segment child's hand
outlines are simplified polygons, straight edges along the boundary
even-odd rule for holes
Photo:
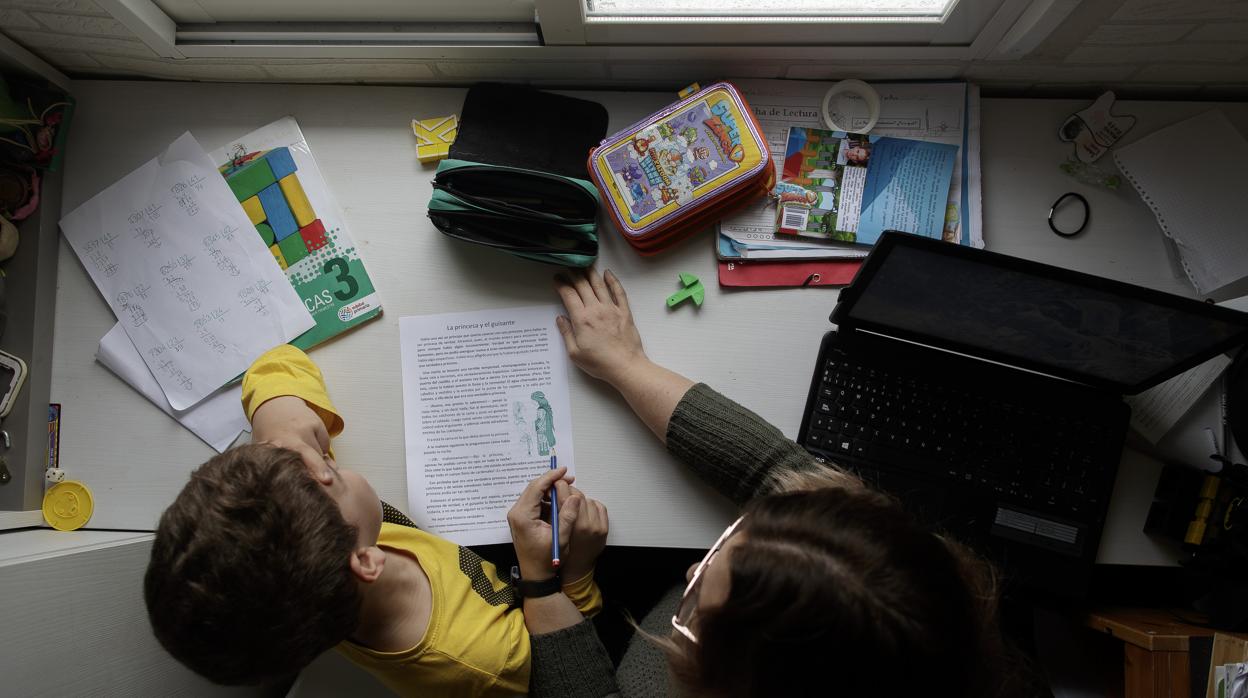
[[[552,532],[547,513],[543,511],[543,499],[553,485],[559,505],[560,545],[567,546],[584,501],[582,496],[571,492],[566,476],[567,467],[560,467],[545,473],[528,484],[507,516],[522,578],[537,581],[552,577],[556,571],[552,568]]]
[[[556,288],[568,312],[567,317],[557,317],[557,325],[564,339],[569,358],[579,367],[590,375],[615,385],[617,376],[625,375],[637,365],[648,360],[643,350],[640,335],[635,325],[623,286],[611,271],[606,272],[605,279],[592,268],[584,272],[570,271],[556,277]]]
[[[303,399],[293,396],[281,396],[266,401],[253,413],[252,424],[253,430],[252,441],[289,449],[299,453],[305,465],[313,476],[325,484],[332,482],[333,475],[328,466],[329,435],[322,419]]]
[[[562,565],[562,579],[565,584],[578,581],[593,571],[597,559],[605,548],[609,527],[607,507],[601,502],[586,496],[576,488],[568,486],[570,494],[583,498],[578,516],[572,525],[572,529]]]

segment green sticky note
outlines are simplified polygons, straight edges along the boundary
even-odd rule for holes
[[[256,224],[256,228],[266,246],[272,246],[275,242],[275,234],[271,227],[266,223],[263,222]]]
[[[288,265],[293,265],[305,257],[309,254],[305,243],[301,235],[295,234],[286,237],[277,243],[278,248],[280,249]]]
[[[259,157],[228,177],[227,182],[237,199],[241,202],[257,194],[263,189],[275,183],[274,174],[267,160]]]

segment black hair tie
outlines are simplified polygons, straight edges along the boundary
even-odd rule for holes
[[[1053,233],[1059,236],[1066,238],[1074,237],[1083,231],[1086,227],[1090,218],[1090,206],[1087,200],[1080,194],[1073,192],[1067,192],[1058,198],[1051,206],[1048,216],[1048,224]],[[1082,204],[1084,212],[1083,218],[1078,228],[1073,231],[1068,232],[1059,230],[1055,224],[1053,219],[1055,211],[1066,199],[1073,197]]]

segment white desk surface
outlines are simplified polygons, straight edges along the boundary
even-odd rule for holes
[[[208,149],[287,114],[296,116],[344,213],[386,309],[382,318],[313,351],[348,427],[334,443],[340,461],[366,475],[384,499],[406,506],[398,321],[401,316],[556,302],[550,280],[554,269],[445,239],[425,216],[433,170],[416,161],[410,119],[459,112],[464,89],[78,81],[74,92],[78,102],[67,151],[64,211],[69,211],[156,154],[187,129]],[[638,257],[608,225],[603,228],[600,265],[615,270],[626,285],[647,350],[655,360],[738,399],[795,438],[814,360],[837,292],[830,289],[731,291],[718,288],[710,237],[704,234],[655,259]],[[1192,290],[1171,269],[1154,219],[1129,186],[1114,193],[1079,184],[1056,169],[1070,149],[1055,138],[1056,126],[1083,101],[988,99],[983,102],[983,179],[986,240],[991,249],[1191,296]],[[115,320],[67,244],[60,246],[52,399],[63,404],[60,466],[95,492],[94,528],[148,529],[184,483],[188,471],[214,453],[93,360],[96,344]],[[708,546],[733,515],[731,506],[675,463],[608,387],[573,370],[571,378],[578,485],[610,506],[613,544],[688,547]],[[1171,564],[1175,554],[1138,533],[1161,464],[1130,450],[1124,458],[1099,559],[1108,563]],[[1092,221],[1082,237],[1063,241],[1049,232],[1045,220],[1050,204],[1065,191],[1081,191],[1092,204]],[[613,129],[621,128],[674,99],[670,93],[581,93],[607,106]],[[1214,105],[1136,101],[1119,109],[1141,117],[1130,140]],[[706,304],[668,312],[663,301],[678,285],[677,272],[694,272],[707,286]],[[1248,105],[1217,105],[1248,133]]]

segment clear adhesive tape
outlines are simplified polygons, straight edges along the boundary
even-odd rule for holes
[[[821,111],[823,120],[830,130],[861,134],[869,132],[876,124],[880,116],[881,102],[878,92],[868,84],[860,80],[851,79],[840,81],[832,86],[823,96]],[[837,123],[836,117],[841,115],[832,113],[830,109],[832,98],[842,94],[853,94],[861,97],[868,107],[868,119],[866,124],[859,128],[851,128],[845,125]]]

